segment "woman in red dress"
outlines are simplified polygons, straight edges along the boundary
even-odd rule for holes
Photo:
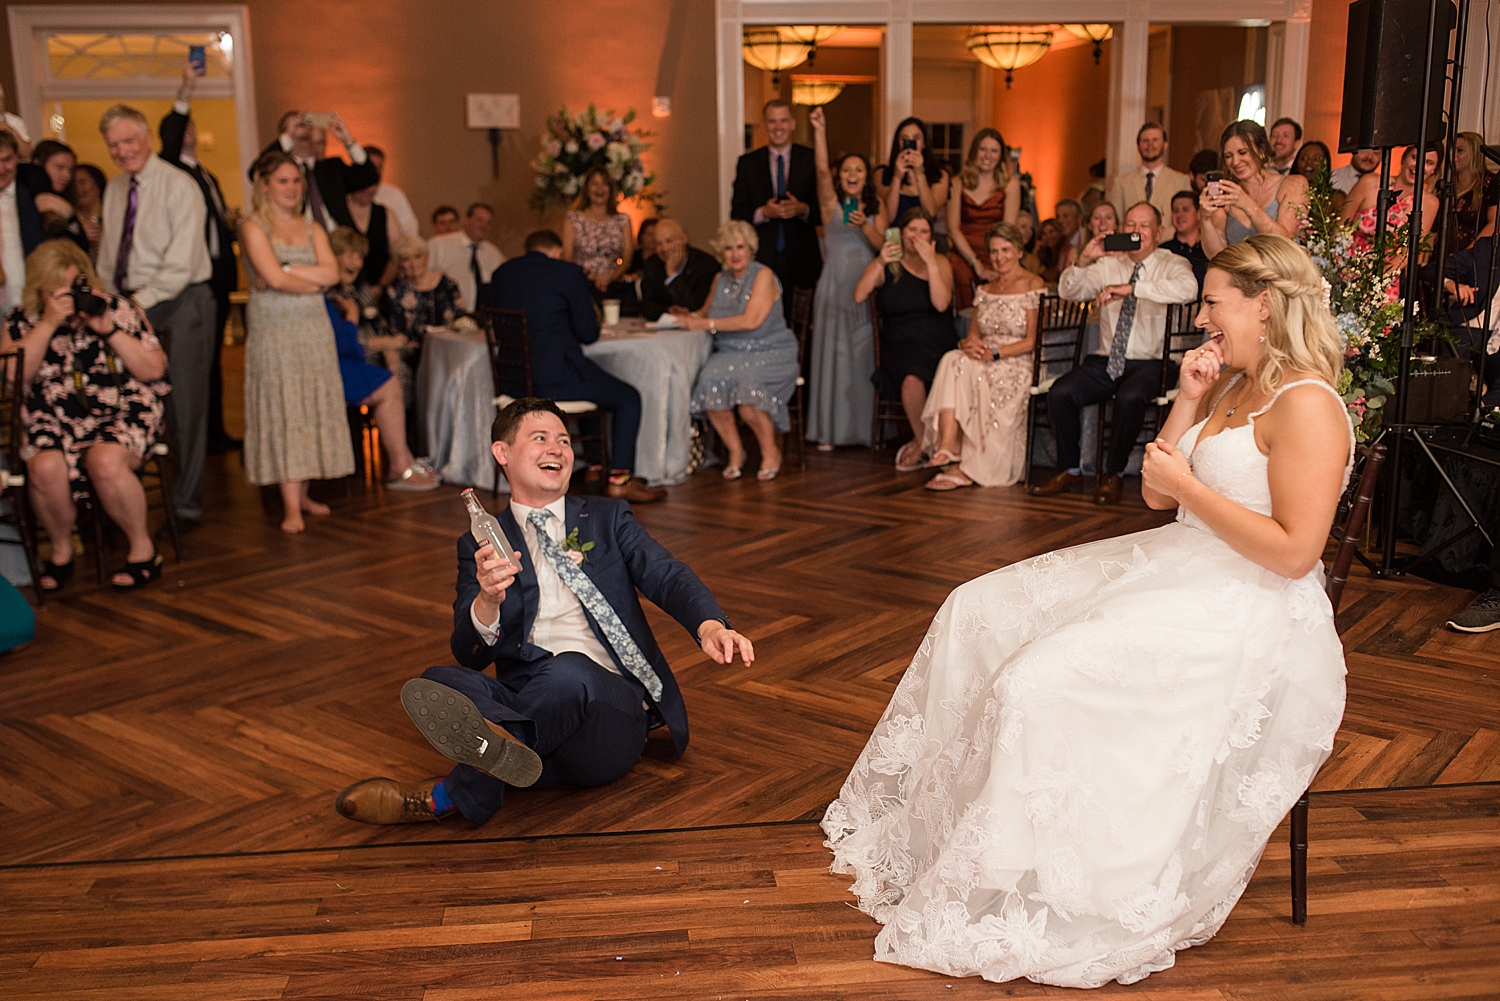
[[[962,170],[957,197],[949,197],[946,209],[947,226],[951,247],[949,255],[953,270],[955,308],[961,310],[972,306],[974,285],[995,281],[997,274],[990,262],[984,235],[991,226],[1000,221],[1015,223],[1020,207],[1020,182],[1011,170],[1003,137],[994,128],[984,128],[975,135]]]

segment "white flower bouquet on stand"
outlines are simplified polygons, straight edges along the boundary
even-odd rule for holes
[[[569,202],[578,196],[584,176],[595,167],[605,167],[622,196],[644,204],[655,204],[660,196],[651,188],[656,175],[647,171],[641,155],[651,147],[645,140],[649,133],[629,128],[637,114],[630,108],[621,116],[611,110],[601,114],[592,103],[583,111],[572,115],[565,106],[547,119],[547,128],[541,140],[539,154],[532,164],[536,177],[530,204],[539,211]]]

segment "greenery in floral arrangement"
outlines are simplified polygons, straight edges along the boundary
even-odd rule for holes
[[[1371,213],[1356,222],[1344,222],[1334,208],[1330,175],[1326,163],[1310,184],[1307,224],[1301,239],[1330,287],[1327,293],[1329,307],[1346,342],[1345,365],[1338,388],[1352,417],[1359,442],[1368,441],[1378,434],[1386,406],[1393,401],[1400,352],[1403,305],[1399,288],[1409,234],[1408,209],[1394,209],[1389,213],[1387,230],[1377,242]],[[1424,321],[1413,336],[1430,336],[1436,329]]]
[[[565,106],[547,119],[547,130],[541,140],[539,156],[531,163],[537,177],[530,201],[534,209],[543,210],[560,203],[566,204],[577,197],[584,177],[593,167],[603,166],[615,181],[621,195],[647,204],[658,205],[660,195],[651,188],[656,174],[647,172],[641,155],[652,146],[644,141],[651,133],[629,127],[636,117],[635,109],[628,109],[623,116],[611,110],[601,114],[591,102],[584,111],[571,115]]]

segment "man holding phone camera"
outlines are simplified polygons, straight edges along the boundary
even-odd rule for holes
[[[1158,246],[1162,215],[1151,203],[1139,202],[1127,210],[1121,232],[1092,239],[1084,248],[1077,264],[1061,273],[1058,295],[1072,301],[1093,301],[1097,307],[1100,347],[1077,368],[1059,378],[1047,394],[1048,415],[1056,438],[1058,472],[1045,483],[1029,488],[1032,495],[1045,496],[1068,492],[1083,481],[1081,466],[1081,410],[1112,398],[1115,402],[1110,444],[1103,469],[1097,471],[1094,502],[1103,506],[1120,502],[1124,473],[1150,401],[1159,394],[1167,304],[1192,302],[1197,296],[1197,283],[1188,261]]]
[[[457,812],[473,823],[484,823],[502,807],[507,786],[606,785],[629,772],[641,756],[650,730],[665,726],[679,755],[688,745],[688,723],[682,695],[641,608],[638,591],[688,630],[704,653],[717,664],[754,663],[752,641],[735,631],[701,578],[647,534],[623,499],[566,494],[575,458],[562,414],[551,400],[524,397],[499,411],[492,427],[492,449],[511,487],[510,504],[496,516],[511,551],[502,557],[467,533],[458,539],[458,576],[451,649],[460,666],[434,667],[402,687],[402,702],[412,720],[438,751],[460,763],[442,780],[404,784],[388,778],[365,779],[341,791],[335,805],[342,816],[365,823],[388,824],[434,821]]]
[[[287,111],[278,122],[279,135],[262,153],[278,148],[292,156],[303,170],[306,187],[306,215],[329,231],[345,225],[356,230],[346,202],[348,192],[360,191],[380,183],[379,171],[370,161],[364,148],[354,139],[347,126],[337,114],[328,112]],[[338,157],[325,157],[326,135],[332,133],[349,153],[349,163]]]

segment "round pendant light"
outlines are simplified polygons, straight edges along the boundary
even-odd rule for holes
[[[812,45],[785,37],[779,29],[773,28],[746,30],[743,35],[742,52],[744,61],[757,68],[771,72],[773,76],[773,84],[779,85],[779,72],[799,65],[807,60]]]
[[[1010,86],[1014,70],[1030,65],[1044,56],[1050,48],[1053,36],[1052,30],[1030,26],[1010,26],[1004,27],[974,28],[964,41],[967,48],[978,60],[994,69],[1005,69],[1007,90]]]
[[[1093,53],[1096,65],[1100,64],[1102,53],[1102,42],[1111,39],[1113,35],[1113,28],[1111,24],[1063,24],[1063,28],[1081,40],[1092,42],[1094,46]]]
[[[823,106],[833,101],[843,91],[845,84],[839,81],[794,77],[792,83],[792,103],[812,107]]]

